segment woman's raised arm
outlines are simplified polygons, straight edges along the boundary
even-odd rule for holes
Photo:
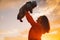
[[[35,22],[32,17],[29,13],[30,12],[26,12],[26,17],[28,21],[31,25],[35,24]]]

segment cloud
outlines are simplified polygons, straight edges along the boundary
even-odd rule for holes
[[[59,31],[54,31],[52,32],[48,34],[57,34],[58,32]]]
[[[14,29],[15,30],[11,30],[0,32],[0,37],[4,38],[5,37],[15,37],[19,35],[22,36],[19,32],[18,30]],[[0,29],[0,31],[1,31],[1,30]]]
[[[45,6],[46,2],[46,0],[28,0],[31,1],[36,1],[39,7],[42,6],[42,7]]]
[[[27,32],[29,31],[27,30],[21,32],[17,29],[12,29],[14,30],[2,31],[0,29],[0,39],[3,40],[27,40],[28,36]]]

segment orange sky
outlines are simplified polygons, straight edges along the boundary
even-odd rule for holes
[[[22,1],[24,0],[12,0],[14,1],[10,0],[1,0],[0,3],[0,40],[27,40],[28,36],[28,32],[31,26],[27,21],[25,17],[23,19],[24,22],[22,23],[17,20],[16,17],[18,13],[20,7],[27,1],[29,0]],[[33,10],[33,14],[32,15],[35,21],[39,16],[44,15],[46,15],[48,17],[50,24],[50,29],[51,27],[50,33],[43,34],[42,36],[42,40],[60,40],[60,0],[47,0],[46,2],[47,4],[43,6],[45,7],[40,7],[44,5],[38,5],[38,7],[37,7]]]

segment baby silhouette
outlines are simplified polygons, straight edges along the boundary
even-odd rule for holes
[[[26,10],[28,13],[28,10],[31,14],[33,10],[37,5],[36,1],[27,1],[29,2],[25,2],[27,3],[23,5],[19,10],[19,12],[17,16],[17,19],[21,21],[19,22],[23,22],[22,19],[25,15]]]

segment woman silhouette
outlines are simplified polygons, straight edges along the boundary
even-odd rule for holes
[[[26,15],[25,13],[27,21],[31,24],[32,27],[30,28],[28,36],[28,40],[41,40],[42,33],[43,34],[47,32],[49,32],[50,28],[49,22],[46,16],[40,16],[37,20],[37,22],[34,21],[32,17],[29,13],[30,12],[26,12]]]

